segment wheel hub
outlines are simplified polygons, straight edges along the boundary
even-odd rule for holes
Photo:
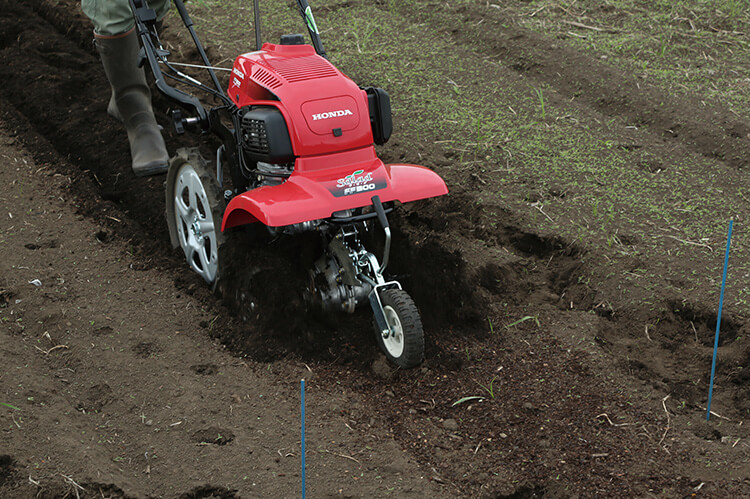
[[[203,235],[200,228],[198,216],[196,215],[194,218],[193,222],[191,225],[191,230],[194,236],[198,239],[202,239]]]
[[[391,306],[386,306],[383,308],[387,323],[391,332],[383,331],[383,341],[386,348],[394,357],[399,357],[402,353],[404,348],[403,337],[403,328],[397,312]]]
[[[188,262],[193,270],[203,277],[206,282],[213,283],[216,279],[218,271],[218,234],[206,189],[195,169],[190,163],[183,163],[176,174],[173,196],[175,219],[179,241]]]

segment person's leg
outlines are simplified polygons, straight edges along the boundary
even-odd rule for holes
[[[134,21],[128,0],[102,1],[104,0],[82,0],[82,7],[84,11],[93,22],[95,34],[106,37],[114,37],[130,31],[134,28]],[[159,24],[170,9],[171,0],[152,0],[148,5],[156,11]],[[108,114],[122,123],[122,118],[115,102],[114,87],[107,108]]]
[[[159,174],[167,171],[169,158],[164,141],[152,110],[150,91],[142,68],[138,68],[137,63],[140,46],[134,29],[118,37],[105,37],[97,35],[95,43],[101,57],[105,72],[112,88],[113,101],[126,129],[130,147],[133,171],[139,176]]]
[[[130,31],[134,26],[133,16],[128,0],[81,0],[82,8],[84,12],[91,20],[94,25],[94,30],[96,34],[103,36],[118,36]],[[156,11],[157,18],[160,22],[169,10],[171,4],[170,0],[153,0],[148,3],[150,7]]]
[[[118,118],[125,124],[131,151],[133,172],[140,176],[164,173],[168,168],[168,155],[164,141],[153,114],[150,92],[143,69],[137,66],[140,45],[135,30],[131,11],[127,0],[82,0],[83,11],[91,18],[95,28],[95,44],[102,60],[105,72],[110,83],[112,91],[108,112]],[[166,12],[169,4],[160,6]]]

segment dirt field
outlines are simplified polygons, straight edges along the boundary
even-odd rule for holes
[[[750,18],[740,0],[709,7],[703,2],[578,1],[561,4],[544,1],[316,1],[312,5],[332,62],[359,83],[386,87],[393,101],[395,137],[378,151],[384,160],[425,164],[445,178],[450,195],[401,207],[392,221],[398,227],[391,270],[415,298],[425,324],[428,357],[420,368],[398,372],[376,350],[369,311],[325,321],[306,313],[299,293],[307,271],[293,239],[258,248],[242,230],[231,233],[236,278],[217,296],[189,272],[181,253],[170,248],[164,215],[164,178],[138,179],[131,174],[125,133],[105,112],[109,89],[92,45],[91,27],[74,0],[0,1],[0,181],[7,187],[0,196],[0,347],[4,361],[0,369],[0,494],[4,497],[288,497],[300,493],[299,379],[307,379],[308,493],[317,496],[648,497],[738,497],[750,494],[750,315]],[[188,5],[213,62],[224,67],[253,44],[251,5],[206,0]],[[727,226],[731,217],[735,224],[710,423],[705,415]],[[289,2],[276,2],[282,8],[264,11],[265,39],[303,30]],[[175,60],[197,60],[174,13],[163,33]],[[170,148],[210,143],[194,135],[174,136],[167,114],[171,104],[158,95],[154,102]]]

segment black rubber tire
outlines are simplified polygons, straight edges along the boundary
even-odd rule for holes
[[[404,349],[398,354],[394,354],[388,349],[376,324],[375,329],[376,339],[379,346],[389,360],[401,368],[406,369],[418,366],[423,362],[425,345],[423,328],[419,312],[413,300],[405,291],[398,289],[387,289],[380,293],[381,302],[388,316],[391,311],[398,317],[401,329],[401,342]]]

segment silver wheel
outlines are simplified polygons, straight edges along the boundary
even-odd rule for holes
[[[175,175],[171,201],[173,205],[177,236],[179,244],[182,248],[190,267],[195,271],[209,284],[213,284],[217,278],[219,266],[218,250],[219,246],[220,228],[216,225],[221,222],[214,214],[207,190],[201,176],[191,162],[186,161],[179,165]]]
[[[405,291],[398,289],[387,289],[381,292],[381,300],[386,321],[391,331],[386,335],[375,325],[375,332],[378,343],[388,359],[401,368],[411,368],[420,364],[424,358],[424,335],[421,320],[416,306],[411,298]]]
[[[387,338],[383,338],[383,345],[386,351],[391,357],[398,358],[403,354],[404,345],[403,338],[403,328],[397,312],[390,306],[385,306],[384,309],[385,317],[391,331]]]

